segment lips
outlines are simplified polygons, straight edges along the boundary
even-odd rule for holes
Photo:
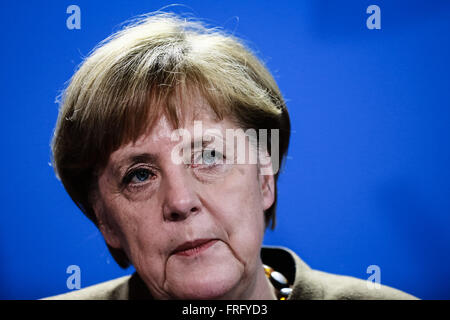
[[[179,246],[174,250],[172,254],[182,256],[192,256],[197,255],[204,251],[210,247],[216,242],[219,241],[216,239],[197,239],[199,240],[189,241],[184,243]]]

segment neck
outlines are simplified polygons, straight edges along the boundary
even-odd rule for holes
[[[248,282],[238,284],[235,289],[230,292],[221,298],[227,300],[276,300],[277,298],[275,292],[275,290],[270,282],[270,280],[266,277],[263,266],[261,260],[258,264],[254,275],[250,277],[250,281]]]
[[[248,299],[251,300],[277,300],[274,287],[272,285],[266,275],[264,271],[264,269],[262,263],[261,264],[257,273],[257,284],[255,285],[255,289],[252,294]]]

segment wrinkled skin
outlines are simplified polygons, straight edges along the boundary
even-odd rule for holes
[[[274,291],[264,274],[260,257],[260,250],[265,229],[263,212],[274,203],[274,180],[272,175],[260,175],[258,164],[215,163],[214,157],[206,159],[202,164],[178,164],[173,161],[173,149],[179,142],[171,139],[174,129],[163,115],[158,122],[135,142],[124,145],[112,153],[106,166],[99,176],[97,196],[94,207],[103,236],[110,246],[123,249],[155,299],[275,299]],[[220,121],[214,118],[211,110],[202,99],[189,100],[189,106],[204,111],[195,119],[202,121],[203,130],[218,129],[225,136],[225,129],[237,128],[233,122],[226,118]],[[199,239],[206,244],[202,247],[186,252],[175,252],[180,245]],[[194,116],[183,119],[183,128],[192,133]],[[212,150],[216,147],[214,142],[202,147]],[[203,152],[192,150],[193,157],[202,156]]]

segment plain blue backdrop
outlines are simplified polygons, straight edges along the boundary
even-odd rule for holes
[[[276,231],[267,231],[264,244],[287,246],[296,251],[311,267],[325,271],[368,279],[367,266],[378,265],[381,271],[381,283],[392,286],[426,299],[450,299],[450,293],[450,85],[450,2],[442,1],[229,1],[177,1],[186,6],[170,7],[167,11],[190,14],[242,37],[265,63],[274,75],[287,101],[292,121],[292,137],[287,161],[279,181],[278,220]],[[0,299],[33,299],[66,292],[67,266],[80,266],[82,287],[130,273],[133,269],[121,270],[111,257],[100,234],[75,206],[53,173],[49,146],[58,111],[55,99],[80,62],[98,42],[119,29],[120,23],[137,15],[157,10],[171,3],[162,1],[2,1],[0,6],[1,42],[1,148]],[[67,6],[77,4],[81,10],[81,30],[69,30],[66,26]],[[381,9],[381,30],[368,30],[366,7],[376,3]]]

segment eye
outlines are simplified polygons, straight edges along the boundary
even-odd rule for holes
[[[144,168],[140,168],[138,169],[132,170],[129,174],[128,173],[123,181],[127,184],[141,184],[154,177],[155,175],[151,170]]]
[[[150,172],[146,169],[139,169],[134,173],[134,177],[140,182],[142,182],[148,179],[150,175]]]
[[[204,149],[196,155],[194,155],[193,163],[194,167],[203,166],[210,167],[219,164],[221,164],[224,158],[224,157],[221,153],[214,149]]]
[[[204,150],[203,155],[203,163],[206,165],[212,165],[217,162],[218,159],[216,155],[216,151],[214,150]]]

